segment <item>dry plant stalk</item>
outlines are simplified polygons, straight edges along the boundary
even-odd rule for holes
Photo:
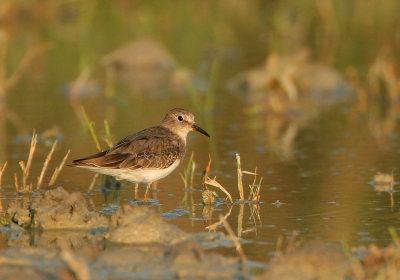
[[[257,171],[257,167],[255,168],[255,172],[243,171],[242,172],[241,165],[240,155],[236,153],[237,164],[238,182],[238,186],[240,198],[240,202],[244,202],[244,198],[243,181],[243,174],[255,175],[254,176],[253,185],[249,185],[250,189],[250,193],[248,199],[249,200],[254,202],[259,201],[260,196],[259,195],[260,187],[262,179],[261,177],[259,185],[255,190],[256,185]]]
[[[17,173],[14,173],[14,178],[15,182],[16,192],[19,192],[19,186]]]
[[[95,126],[94,122],[90,121],[87,115],[86,114],[84,107],[82,105],[82,111],[84,119],[88,127],[97,150],[100,152],[102,151],[98,140],[94,130],[94,126]]]
[[[245,171],[242,171],[242,173],[253,175],[254,175],[253,185],[249,185],[250,189],[250,193],[248,199],[250,201],[254,202],[258,202],[260,199],[260,195],[259,195],[261,184],[263,178],[261,177],[259,182],[258,187],[256,187],[257,171],[257,166],[254,173]]]
[[[208,177],[207,176],[204,183],[208,185],[214,186],[218,188],[224,192],[228,197],[231,203],[233,203],[232,197],[231,196],[229,192],[221,185],[215,180],[216,177],[213,178],[215,179],[212,179]]]
[[[51,49],[53,45],[52,43],[40,43],[28,50],[23,58],[17,68],[7,80],[3,86],[4,86],[4,91],[7,92],[17,84],[23,75],[32,63],[33,60],[39,55]],[[4,51],[6,52],[6,48]],[[5,72],[3,75],[5,76]]]
[[[244,209],[244,204],[242,204],[244,203],[240,204],[240,207],[238,217],[238,228],[237,235],[240,239],[243,231],[243,225]]]
[[[206,187],[205,183],[211,168],[212,158],[211,160],[211,156],[209,153],[209,161],[204,172],[202,173],[204,173],[203,176],[203,187]]]
[[[69,149],[66,155],[63,159],[59,166],[57,167],[56,168],[52,176],[48,185],[48,186],[52,186],[56,179],[59,173],[62,169],[69,155],[70,151]]]
[[[27,191],[27,179],[29,175],[29,172],[31,165],[34,153],[35,153],[37,141],[37,134],[33,133],[29,154],[26,166],[25,167],[25,163],[22,161],[19,162],[20,165],[23,172],[22,185],[24,191]]]
[[[282,254],[282,249],[283,239],[283,235],[279,235],[276,245],[275,256],[274,258],[276,259],[277,258]]]
[[[57,144],[57,139],[53,144],[51,149],[44,163],[40,176],[38,180],[36,189],[39,190],[41,186],[45,172],[50,161],[53,153]]]
[[[0,190],[2,187],[2,176],[6,167],[7,167],[8,162],[6,161],[2,167],[0,169]]]
[[[394,177],[393,172],[392,170],[391,177],[390,192],[390,198],[391,206],[391,210],[393,213],[394,201],[393,191],[394,181]]]
[[[222,215],[220,215],[220,219],[219,221],[214,223],[210,225],[205,228],[206,229],[210,231],[216,231],[217,228],[221,225],[222,225],[223,221],[224,221],[230,216],[233,206],[233,205],[229,207],[229,210],[227,214],[221,218]]]
[[[65,263],[69,269],[74,275],[76,280],[89,280],[91,279],[90,275],[90,271],[86,263],[76,256],[73,252],[69,247],[67,243],[63,242],[62,241],[60,245],[61,249],[60,256],[61,258]]]
[[[239,240],[234,233],[228,222],[226,220],[222,220],[223,216],[221,215],[219,215],[219,217],[228,233],[232,239],[241,258],[243,262],[247,262],[247,258],[243,250]]]
[[[99,176],[99,173],[96,173],[93,178],[90,185],[89,184],[88,193],[89,193],[91,192],[98,176]]]
[[[193,189],[193,186],[194,176],[196,164],[194,160],[193,159],[192,166],[190,181],[190,189]]]
[[[236,154],[237,166],[238,184],[238,188],[240,197],[240,201],[244,201],[244,193],[243,189],[242,174],[241,167],[240,156],[237,152]]]

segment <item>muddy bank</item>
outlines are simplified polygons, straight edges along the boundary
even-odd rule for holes
[[[185,242],[174,246],[156,245],[121,247],[110,246],[105,250],[96,246],[89,246],[73,251],[65,244],[58,248],[25,248],[4,250],[0,252],[0,279],[7,279],[22,279],[27,276],[31,279],[150,279],[174,279],[179,278],[188,279],[222,279],[249,278],[250,274],[242,271],[240,263],[237,259],[229,259],[217,254],[206,254],[196,242]]]
[[[263,264],[241,261],[239,257],[229,258],[222,255],[205,251],[211,248],[235,246],[230,237],[218,232],[209,233],[205,232],[187,234],[177,227],[169,224],[149,207],[130,204],[123,205],[111,219],[96,212],[88,210],[84,197],[79,193],[69,193],[60,187],[46,192],[34,198],[28,203],[12,203],[7,210],[7,216],[0,219],[0,279],[61,279],[173,279],[177,278],[188,279],[373,279],[377,277],[387,277],[384,279],[396,279],[400,272],[398,261],[399,249],[395,244],[384,249],[374,247],[354,252],[353,256],[345,255],[321,242],[311,242],[300,248],[293,248],[284,253],[277,254],[263,273]]]
[[[88,210],[87,202],[82,194],[78,192],[74,192],[70,194],[61,187],[46,191],[44,194],[37,197],[33,197],[31,202],[27,206],[21,205],[21,201],[16,201],[10,204],[6,212],[11,221],[24,228],[41,229],[80,229],[107,228],[109,223],[107,218],[95,212]]]
[[[110,219],[93,211],[88,210],[84,197],[79,193],[69,193],[60,187],[33,198],[28,206],[17,202],[9,205],[4,223],[8,220],[7,234],[3,236],[3,242],[8,245],[0,253],[0,279],[14,278],[19,279],[29,275],[30,279],[130,279],[134,278],[155,279],[186,278],[220,279],[249,278],[251,273],[245,272],[239,258],[227,258],[218,254],[206,253],[202,247],[211,248],[218,247],[220,243],[224,246],[233,246],[230,238],[220,233],[211,233],[187,234],[175,226],[168,224],[153,210],[148,207],[126,204]]]

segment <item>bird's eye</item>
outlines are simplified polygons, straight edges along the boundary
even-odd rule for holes
[[[183,121],[183,117],[179,115],[178,118],[179,121]]]

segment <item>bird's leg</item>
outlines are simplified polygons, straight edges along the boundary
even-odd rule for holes
[[[151,184],[151,182],[148,182],[147,187],[145,193],[144,200],[147,201],[148,199],[148,194]]]
[[[160,181],[156,181],[152,183],[151,186],[152,198],[157,200],[157,190],[158,182]]]
[[[138,200],[139,199],[138,190],[139,183],[135,183],[135,192],[134,196],[135,200]]]

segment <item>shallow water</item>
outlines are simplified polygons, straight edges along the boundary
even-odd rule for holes
[[[374,174],[378,171],[389,173],[393,171],[395,181],[398,175],[398,132],[394,131],[378,140],[373,137],[365,120],[352,120],[344,107],[335,109],[310,122],[305,128],[300,130],[293,143],[291,159],[283,159],[265,144],[266,140],[251,127],[252,119],[243,114],[239,103],[233,99],[228,103],[218,104],[215,113],[204,118],[197,116],[197,123],[211,134],[210,140],[197,132],[189,134],[188,153],[194,152],[196,167],[193,190],[185,192],[179,173],[183,173],[190,156],[168,177],[158,182],[157,191],[152,193],[160,204],[153,206],[161,214],[172,212],[177,214],[168,221],[188,232],[205,231],[207,226],[218,221],[219,215],[226,215],[231,209],[226,203],[218,206],[208,215],[201,202],[201,174],[211,153],[213,160],[210,174],[238,200],[236,164],[235,154],[240,153],[243,170],[252,171],[257,167],[258,178],[263,177],[260,191],[259,218],[251,215],[251,204],[233,205],[228,220],[235,233],[243,230],[242,237],[249,242],[244,245],[244,251],[251,260],[268,261],[275,253],[279,237],[283,237],[283,249],[295,233],[300,241],[319,239],[339,247],[343,241],[351,246],[367,245],[372,242],[384,246],[391,242],[387,226],[394,226],[397,230],[398,207],[396,187],[392,194],[394,203],[391,207],[390,192],[376,192],[371,182]],[[177,104],[173,99],[162,102],[162,106],[148,101],[155,106],[138,107],[132,114],[133,104],[125,107],[116,107],[116,115],[112,130],[115,139],[153,124],[157,124],[167,110]],[[48,182],[50,174],[65,154],[67,149],[71,149],[69,160],[94,153],[95,149],[87,132],[80,128],[76,118],[61,123],[63,136],[55,153],[44,181]],[[9,165],[3,177],[2,208],[15,198],[13,173],[20,175],[18,161],[27,159],[28,143],[16,143],[17,136],[10,129],[7,136]],[[114,205],[121,205],[134,197],[133,184],[123,182],[121,189],[104,195],[100,192],[101,176],[99,176],[93,191],[87,198],[93,209],[105,212]],[[55,185],[62,185],[69,191],[86,192],[94,174],[88,171],[64,167]],[[35,183],[49,148],[39,142],[30,174],[30,181]],[[253,182],[253,176],[244,174],[245,195],[249,193],[247,186]],[[235,249],[214,249],[230,256],[236,256]],[[240,207],[243,207],[243,229],[238,228]],[[140,186],[139,195],[143,197],[145,186]],[[222,192],[212,187],[221,197],[226,198]],[[178,104],[191,110],[190,104]],[[146,114],[149,118],[133,117]],[[236,106],[232,115],[232,104]],[[225,232],[220,226],[217,230]],[[73,131],[74,126],[80,129]],[[35,119],[36,114],[30,116]]]

